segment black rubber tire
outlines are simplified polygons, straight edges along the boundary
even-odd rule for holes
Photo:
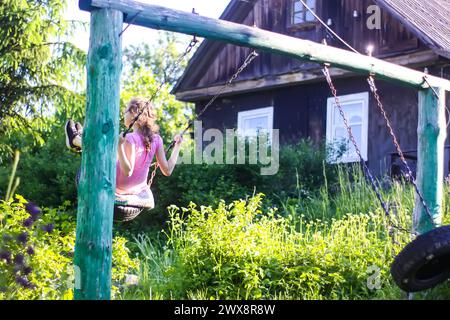
[[[140,214],[144,211],[144,208],[133,207],[127,206],[119,206],[115,205],[114,208],[114,221],[117,222],[126,222],[130,221],[134,219]]]
[[[419,236],[405,247],[398,255],[391,266],[391,273],[395,281],[400,288],[407,292],[417,292],[432,288],[445,281],[450,277],[450,226],[446,226],[437,228]]]

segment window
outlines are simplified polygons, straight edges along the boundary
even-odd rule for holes
[[[368,147],[368,110],[369,94],[367,92],[339,97],[345,115],[351,128],[357,144],[363,158],[367,161]],[[340,158],[335,159],[336,154],[328,154],[328,158],[329,162],[341,162],[345,163],[352,162],[358,162],[359,158],[356,153],[354,146],[349,139],[348,134],[338,108],[335,103],[334,97],[328,99],[327,104],[327,126],[326,135],[327,143],[335,147],[344,146],[346,151]],[[336,149],[332,147],[331,151]]]
[[[246,111],[238,113],[238,131],[239,135],[246,137],[256,137],[260,131],[264,131],[269,133],[269,144],[272,138],[273,120],[273,107],[266,107],[268,108],[263,108]]]
[[[305,6],[300,0],[293,0],[292,3],[292,7],[291,11],[292,13],[292,17],[291,24],[294,25],[302,24],[310,22],[314,22],[315,18],[314,16]],[[311,10],[315,11],[316,7],[316,1],[314,0],[303,0],[303,1]]]

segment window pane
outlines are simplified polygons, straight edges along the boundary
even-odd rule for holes
[[[294,15],[293,24],[297,24],[302,23],[304,22],[303,13],[298,13]]]
[[[315,9],[315,2],[317,1],[313,0],[306,0],[306,3],[309,8],[313,10]]]
[[[334,112],[333,121],[333,125],[339,126],[343,126],[343,124],[344,124],[340,113],[338,107],[334,106]],[[345,113],[345,108],[344,110],[344,115]]]
[[[344,104],[342,106],[344,113],[345,116],[349,122],[349,124],[361,124],[363,120],[362,117],[362,110],[363,106],[361,101],[356,103]],[[339,107],[335,106],[334,111],[334,119],[333,124],[338,125],[343,125],[343,121],[338,108]]]
[[[345,141],[347,138],[348,134],[346,130],[343,127],[339,127],[335,129],[334,138],[335,141],[340,142],[343,140]]]
[[[352,124],[357,124],[362,122],[362,118],[358,115],[354,115],[349,119],[349,123]]]
[[[306,17],[305,21],[314,21],[315,19],[314,15],[313,15],[308,9],[306,13]]]
[[[260,130],[269,130],[268,125],[268,117],[266,116],[261,116],[263,117],[248,118],[244,120],[243,128],[245,133],[245,135],[256,135],[259,129]]]
[[[295,13],[300,12],[304,11],[303,10],[303,4],[299,1],[295,1],[294,6],[294,11]]]
[[[357,145],[360,150],[362,149],[362,144],[361,146],[362,140],[362,127],[361,125],[357,125],[355,126],[351,126],[352,132],[355,139]],[[351,156],[352,157],[357,156],[357,154],[355,148],[353,144],[350,140],[348,140],[347,149],[348,150],[346,154],[347,156]]]
[[[363,107],[362,102],[355,102],[357,103],[353,103],[347,104],[343,106],[344,110],[344,112],[350,124],[361,124],[362,122],[362,109]]]
[[[361,148],[362,136],[362,125],[352,125],[351,127],[353,135],[355,138],[357,144],[359,148]]]

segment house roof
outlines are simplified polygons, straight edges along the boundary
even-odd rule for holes
[[[198,49],[190,60],[183,74],[177,82],[171,93],[174,94],[184,81],[187,75],[192,75],[199,72],[207,67],[210,62],[207,56],[211,56],[221,50],[225,43],[205,39],[201,44]],[[219,19],[239,23],[241,23],[253,8],[254,4],[259,0],[231,0]]]
[[[437,54],[450,59],[450,0],[374,0],[378,5],[398,19],[400,23],[404,24],[406,28],[414,34]],[[210,62],[209,57],[212,57],[222,49],[225,43],[205,39],[190,60],[188,65],[185,71],[172,90],[173,95],[183,86],[188,74],[190,79],[195,78],[198,73],[206,69]],[[252,9],[254,5],[258,0],[231,0],[228,6],[220,17],[220,19],[234,22],[241,23]]]
[[[450,0],[375,0],[376,3],[395,17],[422,41],[438,54],[450,59]]]

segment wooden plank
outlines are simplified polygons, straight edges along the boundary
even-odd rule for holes
[[[419,189],[422,190],[424,199],[431,213],[433,220],[429,216],[417,196],[415,206],[413,218],[413,225],[415,230],[421,234],[431,230],[442,223],[441,207],[442,205],[444,173],[444,147],[447,134],[446,130],[445,99],[445,91],[439,88],[434,88],[440,98],[438,100],[432,89],[422,90],[419,93],[418,144],[417,181]]]
[[[91,6],[101,8],[109,8],[121,11],[128,17],[132,17],[139,12],[139,16],[132,22],[134,24],[155,29],[159,29],[193,35],[215,40],[223,41],[237,45],[249,47],[308,61],[322,63],[329,63],[334,66],[366,75],[372,73],[378,78],[417,88],[427,88],[423,80],[424,73],[389,63],[385,61],[336,48],[325,46],[312,41],[304,40],[226,21],[199,16],[194,14],[154,5],[140,3],[130,0],[119,0],[115,1],[103,0],[80,0],[80,8],[89,10]],[[441,87],[450,91],[450,81],[435,77],[427,76],[432,86]]]
[[[81,177],[78,189],[78,205],[75,256],[74,261],[76,273],[76,278],[81,280],[80,286],[75,288],[75,299],[94,299],[99,300],[110,299],[111,281],[112,229],[116,174],[116,166],[119,120],[120,77],[122,65],[121,39],[118,35],[122,29],[123,14],[119,11],[108,9],[92,10],[90,28],[90,42],[87,66],[87,96],[86,117],[83,138],[83,148],[81,172]]]
[[[223,95],[228,95],[246,93],[254,91],[258,91],[271,89],[279,87],[290,86],[323,81],[323,74],[317,70],[303,70],[299,72],[290,73],[269,77],[265,77],[253,80],[238,81],[223,90]],[[200,87],[201,83],[212,83],[215,81],[202,81],[197,88],[193,89],[176,92],[176,99],[183,101],[194,101],[211,98],[219,90],[222,85],[216,85]],[[430,50],[386,59],[389,62],[397,64],[415,66],[422,66],[425,64],[438,59],[438,56]],[[333,78],[350,77],[356,75],[349,71],[334,68],[330,70]],[[243,58],[241,56],[240,62]]]
[[[282,76],[264,77],[254,80],[247,80],[234,83],[223,90],[221,96],[234,95],[238,92],[240,94],[277,88],[302,84],[318,82],[323,77],[316,73],[303,71],[295,73],[280,75]],[[214,85],[216,86],[211,86],[184,91],[180,91],[176,92],[176,96],[177,100],[189,102],[208,99],[215,95],[223,85]],[[345,76],[350,77],[355,75],[353,73],[339,69],[332,69],[331,73],[333,77],[340,77]]]

